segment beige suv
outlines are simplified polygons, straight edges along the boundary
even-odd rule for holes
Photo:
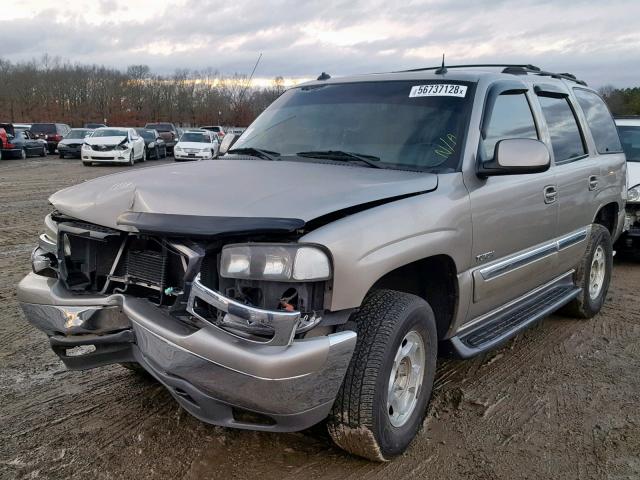
[[[298,431],[325,420],[333,440],[349,452],[374,460],[387,460],[403,452],[420,429],[431,393],[438,354],[448,351],[466,358],[493,348],[558,308],[581,319],[596,316],[605,300],[612,269],[612,243],[623,227],[626,186],[625,160],[611,115],[597,93],[568,74],[549,73],[529,65],[435,68],[333,79],[324,73],[318,80],[289,89],[259,116],[230,149],[234,137],[226,135],[221,160],[139,169],[98,178],[58,192],[50,198],[54,210],[45,220],[45,231],[32,255],[32,271],[19,285],[18,296],[28,321],[46,333],[53,349],[70,369],[85,369],[115,363],[146,371],[163,384],[184,409],[203,421],[229,427],[269,431]]]

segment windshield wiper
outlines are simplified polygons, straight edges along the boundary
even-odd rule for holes
[[[226,153],[237,154],[247,154],[252,156],[256,156],[267,160],[276,161],[280,159],[274,157],[281,155],[277,152],[250,147],[240,147],[242,148],[231,149]]]
[[[380,158],[375,156],[356,153],[338,150],[326,150],[324,151],[309,151],[297,152],[296,155],[303,157],[325,159],[350,162],[353,161],[358,161],[364,163],[370,167],[377,168],[384,168],[374,162],[380,161]]]

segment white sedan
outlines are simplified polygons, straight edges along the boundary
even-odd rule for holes
[[[190,130],[183,133],[178,142],[174,147],[174,157],[176,161],[201,160],[205,160],[217,158],[219,151],[219,145],[217,135],[213,132],[205,130]]]
[[[103,127],[95,130],[91,136],[86,138],[82,147],[81,152],[82,161],[84,165],[90,165],[96,162],[107,162],[124,163],[132,166],[137,161],[145,162],[147,153],[144,139],[133,128],[117,127]]]

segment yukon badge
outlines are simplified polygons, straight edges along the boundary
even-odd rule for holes
[[[476,259],[477,263],[482,263],[487,261],[493,259],[495,255],[495,251],[488,251],[490,252],[483,253],[476,256]]]

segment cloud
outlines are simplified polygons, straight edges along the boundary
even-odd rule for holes
[[[415,1],[393,2],[374,0],[335,0],[301,2],[292,0],[223,2],[210,0],[138,0],[134,2],[118,0],[67,0],[64,9],[48,9],[40,2],[26,0],[13,6],[10,15],[0,18],[1,57],[12,61],[29,60],[45,53],[80,63],[95,63],[124,68],[131,64],[147,64],[157,73],[169,73],[177,69],[214,69],[227,74],[249,72],[260,52],[264,55],[257,73],[260,77],[312,77],[325,70],[334,75],[395,70],[438,63],[442,52],[453,63],[501,62],[532,63],[551,70],[573,72],[595,86],[610,84],[621,86],[637,85],[640,77],[640,33],[637,29],[640,7],[638,0],[612,0],[598,3],[585,0],[518,0]]]

